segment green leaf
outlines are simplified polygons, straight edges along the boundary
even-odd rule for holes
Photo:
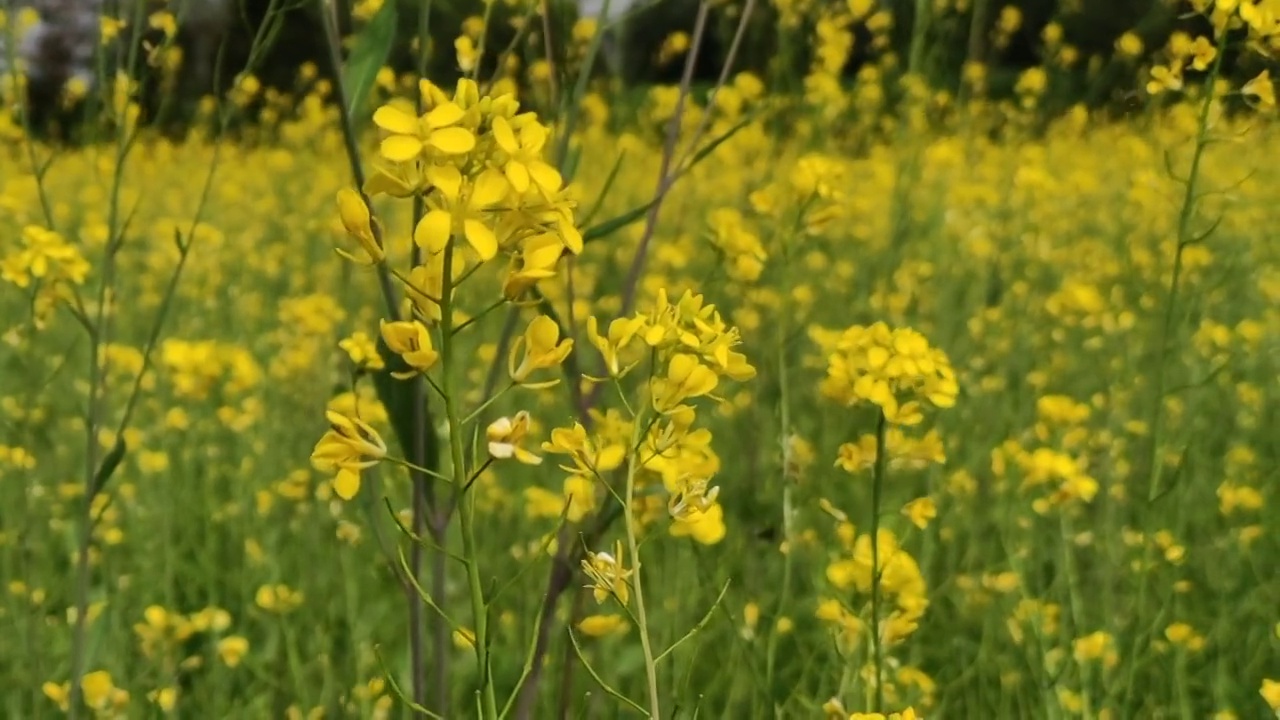
[[[582,233],[584,244],[607,237],[615,232],[640,220],[661,199],[656,196],[648,202],[608,220],[589,227]],[[678,182],[681,177],[707,157],[725,142],[757,119],[759,113],[753,113],[737,123],[720,135],[714,138],[694,153],[685,166],[673,171],[676,175],[672,179],[668,192]],[[603,199],[602,196],[597,202],[597,208]]]
[[[88,493],[89,500],[95,497],[105,486],[121,463],[126,453],[127,447],[122,434],[116,440],[112,448],[99,466],[93,477]]]
[[[584,244],[607,237],[617,231],[641,219],[656,202],[656,198],[647,203],[632,209],[615,217],[592,226],[582,232]]]
[[[348,118],[353,122],[364,114],[364,106],[373,87],[378,73],[386,62],[395,39],[397,24],[396,2],[388,0],[381,7],[359,35],[343,69],[343,86],[348,104],[347,111]]]

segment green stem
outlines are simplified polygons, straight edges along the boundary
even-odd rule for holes
[[[931,0],[916,0],[915,3],[911,37],[908,60],[908,71],[913,74],[920,74],[926,46],[926,38],[929,28],[932,5]]]
[[[1191,227],[1198,201],[1198,178],[1205,150],[1209,144],[1208,127],[1214,101],[1216,83],[1220,74],[1226,43],[1223,37],[1218,43],[1216,55],[1204,86],[1205,96],[1200,109],[1194,146],[1189,171],[1185,181],[1184,194],[1177,225],[1177,242],[1163,321],[1158,338],[1154,395],[1152,403],[1150,427],[1151,437],[1148,456],[1148,511],[1144,515],[1150,519],[1150,504],[1158,497],[1160,490],[1160,453],[1162,445],[1165,419],[1164,402],[1167,380],[1167,358],[1169,341],[1174,331],[1175,313],[1183,268],[1183,252],[1191,242]],[[1129,657],[1124,706],[1129,707],[1135,688],[1138,663],[1134,662],[1145,638],[1152,631],[1148,629],[1135,632],[1133,644]],[[1140,568],[1138,601],[1135,607],[1135,621],[1140,617],[1146,603],[1149,590],[1148,568]],[[1144,562],[1150,554],[1149,545],[1143,552]]]
[[[1067,516],[1068,508],[1062,508],[1060,518],[1060,530],[1063,546],[1062,550],[1072,617],[1073,632],[1078,636],[1082,635],[1086,624],[1085,615],[1085,604],[1082,596],[1079,572],[1071,546],[1074,531],[1070,520]],[[1079,669],[1081,675],[1080,682],[1084,717],[1094,717],[1091,687],[1093,676],[1091,661],[1085,661]]]
[[[874,682],[874,699],[873,712],[882,712],[884,705],[883,680],[883,651],[880,627],[880,588],[881,574],[878,536],[883,488],[887,462],[886,453],[886,440],[887,420],[882,410],[878,414],[876,433],[876,449],[872,490],[872,515],[870,525],[870,536],[872,560],[871,607],[871,637],[875,677]]]
[[[637,538],[637,524],[632,507],[634,503],[638,453],[633,451],[629,456],[626,482],[624,516],[627,539],[633,570],[633,585],[635,605],[635,617],[644,656],[649,698],[649,715],[652,720],[660,720],[660,701],[656,665],[649,637],[647,617],[642,588],[642,569],[639,556],[639,546]],[[641,435],[640,428],[642,423],[636,422],[631,444],[633,448],[639,443]]]
[[[487,609],[479,570],[474,527],[474,495],[458,497],[460,523],[474,625],[477,666],[481,681],[482,716],[487,720],[497,720],[498,712],[490,665]],[[467,480],[464,458],[464,434],[458,404],[458,390],[455,377],[457,368],[454,355],[452,258],[455,245],[451,243],[445,248],[443,289],[441,301],[441,343],[442,383],[449,438],[455,492],[462,493]]]

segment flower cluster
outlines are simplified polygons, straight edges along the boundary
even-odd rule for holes
[[[60,300],[66,299],[74,288],[84,284],[91,268],[77,246],[55,231],[34,225],[23,227],[18,246],[0,255],[0,279],[24,289],[32,289],[32,306],[37,327],[43,326],[52,310]]]
[[[890,424],[915,425],[923,421],[922,404],[926,402],[940,408],[952,408],[959,392],[955,374],[945,353],[930,346],[924,336],[908,328],[892,329],[883,322],[868,326],[853,326],[842,334],[828,360],[828,371],[821,388],[824,395],[849,407],[867,403],[876,405]]]
[[[880,621],[880,627],[875,630],[884,646],[889,647],[899,644],[916,630],[928,604],[926,584],[917,562],[900,544],[895,534],[887,529],[881,528],[878,532],[877,562],[873,562],[872,541],[871,535],[865,533],[854,537],[854,527],[843,522],[839,532],[845,551],[827,566],[826,577],[833,587],[841,591],[855,591],[864,596],[870,595],[873,582],[878,581],[882,599],[893,603],[894,610]]]
[[[548,274],[564,250],[577,254],[582,248],[582,238],[573,221],[573,203],[559,173],[540,158],[550,132],[531,112],[522,113],[514,95],[481,96],[475,81],[462,79],[451,98],[426,79],[419,86],[426,105],[421,115],[396,102],[377,109],[373,122],[386,133],[380,147],[381,160],[363,189],[368,196],[423,197],[428,208],[413,230],[413,242],[432,255],[439,255],[455,240],[464,240],[476,259],[485,263],[504,251],[511,256],[511,276]],[[374,263],[383,259],[379,233],[349,191],[338,198],[344,226]],[[553,259],[546,261],[547,249],[557,245]]]

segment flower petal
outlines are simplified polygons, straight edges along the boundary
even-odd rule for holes
[[[472,246],[483,261],[487,261],[493,258],[497,253],[498,244],[494,232],[479,220],[469,219],[464,222],[464,234],[467,241]]]
[[[423,144],[417,137],[406,135],[393,135],[383,140],[380,148],[382,156],[394,162],[406,162],[414,159],[423,151]]]
[[[445,104],[437,106],[435,109],[430,111],[422,121],[426,123],[426,127],[433,129],[448,127],[462,119],[466,113],[454,102],[445,102]]]
[[[455,124],[464,117],[465,113],[463,109],[453,102],[448,102],[438,106],[432,110],[424,117],[424,121],[427,127],[434,129],[443,128]]]
[[[528,190],[530,183],[530,175],[528,169],[524,164],[512,161],[507,163],[503,169],[506,179],[510,182],[511,186],[517,193],[522,194]]]
[[[461,189],[462,177],[458,168],[452,165],[430,166],[426,171],[427,180],[433,187],[438,188],[445,197],[452,203],[458,198]]]
[[[502,174],[494,170],[485,170],[475,179],[468,206],[477,209],[491,206],[501,201],[507,195],[508,185]]]
[[[492,126],[493,136],[498,145],[503,151],[513,155],[520,149],[515,136],[508,121],[504,118],[500,117],[495,117],[492,121]]]
[[[361,479],[358,472],[347,468],[340,468],[337,474],[332,481],[333,490],[342,500],[351,500],[358,493],[361,483]]]
[[[551,166],[542,162],[533,162],[528,165],[528,170],[534,183],[548,196],[560,190],[562,183],[562,176]]]
[[[433,254],[438,254],[446,248],[451,234],[452,224],[452,217],[448,212],[441,210],[432,210],[425,214],[414,229],[414,241],[421,248]]]
[[[389,132],[402,135],[417,135],[419,128],[418,119],[411,114],[391,105],[384,105],[374,112],[373,121],[377,126]]]
[[[463,154],[472,150],[476,143],[476,138],[469,130],[459,127],[450,127],[432,131],[428,141],[430,145],[444,153],[453,154]]]

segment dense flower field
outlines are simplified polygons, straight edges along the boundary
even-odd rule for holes
[[[227,102],[206,104],[207,130],[178,142],[137,127],[130,85],[117,80],[99,141],[68,148],[33,139],[13,118],[0,119],[0,711],[6,717],[397,717],[414,709],[424,717],[811,717],[1260,718],[1280,709],[1280,529],[1275,514],[1280,418],[1280,172],[1269,75],[1235,88],[1216,75],[1223,47],[1247,36],[1264,50],[1279,28],[1258,4],[1217,2],[1206,38],[1179,37],[1151,73],[1147,110],[1116,120],[1077,108],[1053,119],[1039,111],[1044,78],[1028,70],[1013,103],[985,100],[974,68],[972,96],[958,101],[872,63],[848,87],[837,80],[850,24],[880,22],[859,4],[825,27],[801,103],[774,96],[753,74],[731,74],[709,99],[655,86],[629,111],[601,89],[577,97],[571,125],[529,112],[508,82],[438,85],[380,74],[377,103],[350,118],[328,101],[343,90],[304,67],[295,96],[262,90],[246,75]],[[264,118],[231,138],[218,123],[255,102]]]

